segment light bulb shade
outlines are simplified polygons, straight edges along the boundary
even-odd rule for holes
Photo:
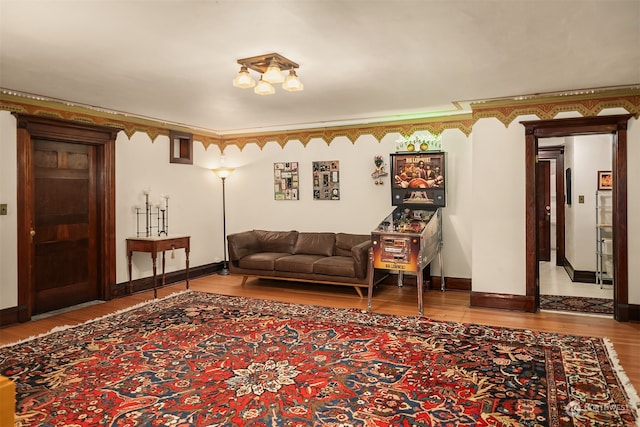
[[[259,81],[254,90],[255,93],[259,95],[267,95],[274,94],[275,90],[273,86],[267,81],[266,81],[261,77],[260,81]]]
[[[249,73],[247,67],[243,65],[241,69],[233,81],[233,86],[241,88],[248,88],[255,87],[256,83],[253,77]]]
[[[269,64],[265,72],[262,77],[262,79],[272,84],[282,83],[284,80],[279,64],[273,59]]]
[[[292,92],[299,91],[303,91],[303,85],[295,72],[292,68],[289,72],[282,85],[282,89]]]
[[[227,178],[234,170],[233,168],[223,167],[213,169],[212,170],[217,176],[223,179]]]

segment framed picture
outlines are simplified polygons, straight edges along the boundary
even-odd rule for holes
[[[613,181],[612,171],[598,171],[598,190],[611,190]]]
[[[339,169],[339,160],[333,161],[312,161],[313,179],[313,196],[314,200],[340,200]]]
[[[274,164],[274,200],[299,200],[299,187],[298,162],[279,162]]]

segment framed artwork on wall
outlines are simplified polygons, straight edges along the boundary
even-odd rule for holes
[[[613,180],[612,171],[598,171],[598,190],[611,190],[612,188],[612,184]]]
[[[313,196],[314,200],[340,200],[339,171],[339,161],[335,160],[333,161],[314,161],[312,165],[313,175]]]
[[[298,162],[279,162],[274,164],[274,196],[275,200],[299,200],[299,187]]]

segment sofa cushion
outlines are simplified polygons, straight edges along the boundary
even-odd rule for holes
[[[254,230],[260,244],[261,250],[264,252],[279,252],[281,253],[286,252],[290,254],[293,252],[293,246],[297,240],[298,232],[296,231],[276,231]]]
[[[291,255],[279,258],[275,262],[275,270],[284,272],[307,273],[313,273],[314,262],[324,257],[320,255],[296,254],[298,255]]]
[[[266,270],[274,270],[276,260],[283,257],[290,256],[290,253],[266,252],[262,252],[258,253],[252,254],[246,256],[242,258],[238,261],[238,266],[243,269]]]
[[[328,256],[332,256],[334,253],[335,233],[307,232],[300,232],[294,246],[293,253],[296,254],[304,254]]]
[[[369,235],[351,234],[345,233],[336,233],[336,245],[335,255],[342,256],[351,256],[352,254],[351,250],[353,246],[355,246],[370,239],[372,237]]]
[[[230,261],[236,261],[247,255],[260,252],[261,248],[256,234],[252,230],[238,233],[227,235],[227,237]]]
[[[318,259],[313,265],[313,272],[317,274],[321,274],[334,276],[351,277],[356,277],[353,259],[351,256],[334,256]]]

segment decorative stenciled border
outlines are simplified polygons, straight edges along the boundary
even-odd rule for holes
[[[541,119],[551,119],[562,112],[575,111],[584,116],[595,116],[605,109],[622,108],[636,117],[640,116],[640,85],[626,89],[581,91],[577,93],[564,93],[506,98],[494,100],[470,102],[471,113],[446,116],[345,126],[340,126],[284,131],[223,135],[196,129],[97,108],[91,108],[35,96],[25,96],[7,91],[0,92],[0,110],[46,116],[88,123],[111,126],[121,129],[130,138],[136,132],[146,133],[153,141],[160,135],[168,135],[171,130],[192,133],[194,141],[199,141],[206,149],[214,143],[223,152],[227,146],[234,145],[243,150],[246,145],[253,143],[262,149],[268,142],[276,142],[282,147],[293,140],[305,146],[313,139],[320,139],[330,144],[337,138],[343,137],[354,143],[363,135],[370,135],[380,141],[387,135],[394,133],[406,138],[421,130],[437,135],[448,129],[457,129],[469,136],[475,123],[482,118],[496,118],[507,126],[519,116],[534,115]]]

